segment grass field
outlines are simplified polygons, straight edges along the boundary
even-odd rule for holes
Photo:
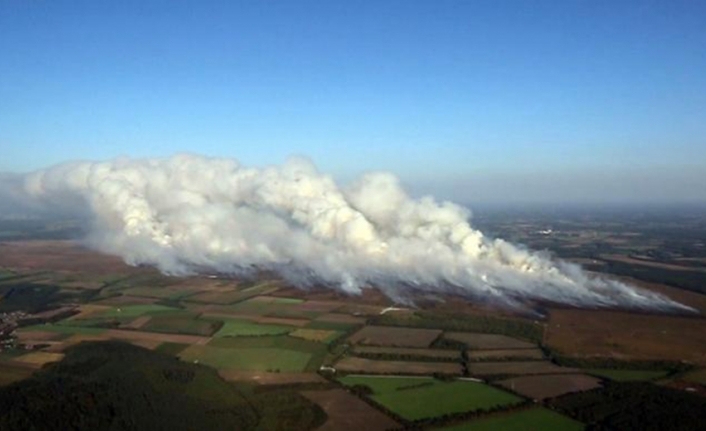
[[[214,333],[220,324],[219,322],[207,320],[198,319],[193,316],[183,315],[166,315],[164,316],[154,316],[141,327],[141,330],[156,332],[210,336]]]
[[[306,364],[305,371],[316,371],[321,364],[327,352],[327,349],[325,344],[283,335],[283,336],[236,337],[214,337],[208,344],[208,346],[235,350],[236,352],[248,349],[278,349],[284,352],[292,351],[303,353],[309,356],[309,360]]]
[[[582,431],[584,428],[584,424],[547,409],[543,408],[534,408],[514,413],[510,413],[479,420],[469,422],[439,429],[445,431],[517,431],[540,430],[563,431]]]
[[[136,317],[146,314],[153,315],[166,312],[177,312],[181,311],[180,309],[156,304],[138,304],[134,305],[128,305],[120,307],[114,307],[94,317],[107,318]]]
[[[408,420],[415,420],[434,417],[454,413],[458,413],[519,403],[523,399],[498,389],[477,382],[461,381],[446,382],[426,377],[415,378],[409,377],[381,377],[350,375],[339,379],[345,386],[365,385],[374,390],[371,399]]]
[[[196,361],[220,369],[233,369],[255,371],[271,371],[296,372],[304,370],[311,357],[308,353],[291,350],[272,348],[248,348],[240,349],[222,348],[210,346],[189,346],[178,355],[184,361]]]
[[[645,381],[657,379],[665,376],[668,372],[659,370],[634,370],[612,369],[586,369],[584,371],[590,374],[616,381],[624,382],[625,381]]]
[[[286,334],[294,330],[294,327],[278,325],[261,324],[245,320],[239,320],[234,319],[230,320],[224,320],[224,324],[218,332],[214,335],[218,337],[237,336],[252,336],[275,335],[281,335]]]
[[[64,334],[74,334],[95,335],[99,335],[105,332],[107,329],[91,327],[73,326],[65,324],[42,324],[38,325],[35,325],[22,328],[22,330],[33,331],[47,331],[56,332]]]

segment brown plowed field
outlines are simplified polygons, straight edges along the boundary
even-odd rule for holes
[[[498,349],[496,350],[467,350],[468,359],[477,360],[511,358],[517,359],[519,358],[526,359],[542,359],[543,357],[541,350],[537,349]]]
[[[349,339],[350,343],[357,344],[383,346],[408,347],[415,347],[422,348],[427,347],[437,338],[441,335],[442,330],[376,326],[366,326],[352,335]]]
[[[367,346],[356,346],[354,350],[358,353],[401,355],[411,355],[423,357],[453,359],[460,359],[460,355],[459,351],[455,350],[430,349],[420,348],[407,348],[389,347]]]
[[[538,347],[535,344],[525,341],[503,335],[477,333],[455,332],[444,333],[444,338],[465,343],[470,349],[529,349]]]
[[[461,364],[452,362],[424,362],[402,361],[393,361],[373,360],[355,357],[346,357],[334,365],[337,370],[348,372],[382,374],[422,374],[427,375],[436,373],[461,375]]]
[[[533,361],[511,362],[506,361],[502,362],[472,362],[468,364],[469,371],[471,375],[505,375],[503,374],[516,375],[545,374],[574,373],[578,371],[573,368],[561,367],[546,361]]]
[[[329,313],[318,317],[314,320],[319,321],[337,323],[349,324],[356,325],[365,323],[366,319],[359,317],[353,316],[349,314],[337,313]]]
[[[333,389],[321,391],[303,391],[302,395],[322,407],[328,416],[328,420],[315,431],[381,431],[400,428],[401,425],[353,395],[341,389]]]
[[[34,240],[30,241],[16,241],[0,243],[0,267],[36,271],[34,270],[64,271],[101,276],[105,276],[109,274],[123,274],[156,273],[156,270],[148,268],[140,268],[128,266],[121,258],[101,253],[82,247],[77,242],[59,240],[39,241]]]
[[[551,398],[573,392],[589,390],[600,386],[600,380],[593,377],[581,374],[563,374],[563,375],[529,376],[517,377],[500,381],[497,383],[515,392],[532,399],[542,400],[547,398]]]
[[[545,342],[552,348],[570,356],[597,356],[624,359],[689,361],[699,364],[706,364],[706,318],[641,314],[617,311],[595,310],[552,310],[547,328]]]

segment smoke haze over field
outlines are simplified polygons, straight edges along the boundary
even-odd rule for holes
[[[431,198],[411,199],[391,173],[370,173],[342,188],[305,158],[294,158],[279,166],[256,168],[241,166],[236,160],[180,155],[165,159],[120,159],[104,162],[71,162],[29,174],[14,183],[22,185],[24,198],[56,210],[69,208],[91,217],[93,225],[88,241],[96,249],[121,256],[130,264],[150,264],[169,274],[186,274],[203,270],[246,275],[260,269],[273,270],[300,287],[321,284],[353,294],[368,286],[375,286],[397,300],[409,299],[411,292],[447,292],[511,306],[524,298],[550,301],[581,306],[621,306],[649,309],[687,309],[662,296],[585,273],[579,267],[498,239],[490,239],[471,226],[469,210],[449,202],[438,203]]]

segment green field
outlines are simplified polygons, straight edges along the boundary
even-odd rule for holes
[[[213,334],[221,324],[215,321],[198,319],[191,315],[173,315],[169,314],[162,316],[163,315],[154,316],[143,326],[139,329],[144,331],[194,335],[209,336]]]
[[[326,345],[312,341],[295,338],[284,335],[284,336],[233,337],[217,337],[212,339],[207,346],[233,350],[239,352],[250,349],[272,349],[279,350],[285,354],[290,351],[301,353],[308,355],[309,359],[304,368],[304,371],[316,371],[321,364],[327,352]]]
[[[281,335],[286,334],[294,330],[294,327],[279,325],[261,324],[244,320],[230,319],[224,320],[224,324],[218,332],[214,335],[218,337],[237,336],[252,336],[275,335]]]
[[[297,298],[279,297],[271,297],[271,303],[276,304],[282,304],[291,305],[300,304],[306,302],[302,299]]]
[[[445,431],[528,431],[532,430],[571,431],[582,431],[584,428],[584,424],[552,411],[544,408],[534,408],[518,412],[505,414],[485,419],[478,420],[439,429]]]
[[[47,331],[56,332],[64,334],[100,335],[105,332],[107,329],[92,327],[74,326],[62,324],[42,324],[38,325],[35,325],[22,328],[21,330],[36,331]]]
[[[364,385],[371,388],[373,392],[370,398],[409,421],[440,416],[448,414],[485,409],[522,402],[522,398],[478,382],[459,381],[445,382],[431,378],[393,377],[381,377],[350,375],[338,380],[346,386]]]
[[[617,369],[586,369],[585,371],[590,374],[616,381],[644,381],[653,380],[665,376],[668,372],[661,370],[639,370]]]
[[[138,304],[134,305],[129,305],[120,307],[116,307],[105,311],[98,316],[103,317],[138,317],[142,315],[149,314],[151,315],[166,312],[177,312],[182,311],[177,308],[155,304]]]
[[[159,287],[135,287],[123,291],[123,294],[127,295],[163,299],[178,300],[194,294],[198,292],[198,290],[187,288],[178,289]]]
[[[266,281],[240,290],[235,290],[223,292],[206,292],[200,293],[187,297],[186,300],[192,302],[219,304],[225,305],[229,304],[233,304],[245,301],[251,298],[271,291],[276,289],[272,282]]]
[[[186,361],[194,361],[211,366],[218,369],[232,369],[254,371],[273,371],[298,372],[303,371],[311,358],[311,354],[290,350],[274,348],[254,348],[236,349],[194,345],[189,347],[180,353],[179,357]]]
[[[55,325],[63,326],[84,327],[92,327],[101,328],[116,327],[121,324],[128,323],[136,318],[133,316],[119,316],[121,317],[98,318],[77,319],[67,320],[63,320],[55,323]]]

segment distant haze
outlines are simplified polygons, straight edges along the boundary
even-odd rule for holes
[[[312,162],[304,158],[292,158],[282,165],[258,168],[244,166],[234,159],[210,158],[193,155],[182,155],[161,159],[119,159],[102,162],[70,162],[14,178],[14,197],[25,201],[25,207],[46,211],[72,211],[93,220],[88,244],[101,251],[122,256],[130,264],[150,264],[167,273],[176,275],[207,271],[248,275],[262,269],[274,271],[299,287],[322,285],[354,294],[373,285],[397,301],[409,301],[415,293],[453,293],[475,300],[513,306],[525,299],[550,301],[579,306],[600,307],[618,306],[644,309],[683,310],[688,309],[662,296],[583,272],[579,267],[486,235],[472,227],[470,210],[453,203],[436,201],[433,197],[410,198],[394,175],[384,172],[368,173],[341,187],[329,176],[318,171]]]

